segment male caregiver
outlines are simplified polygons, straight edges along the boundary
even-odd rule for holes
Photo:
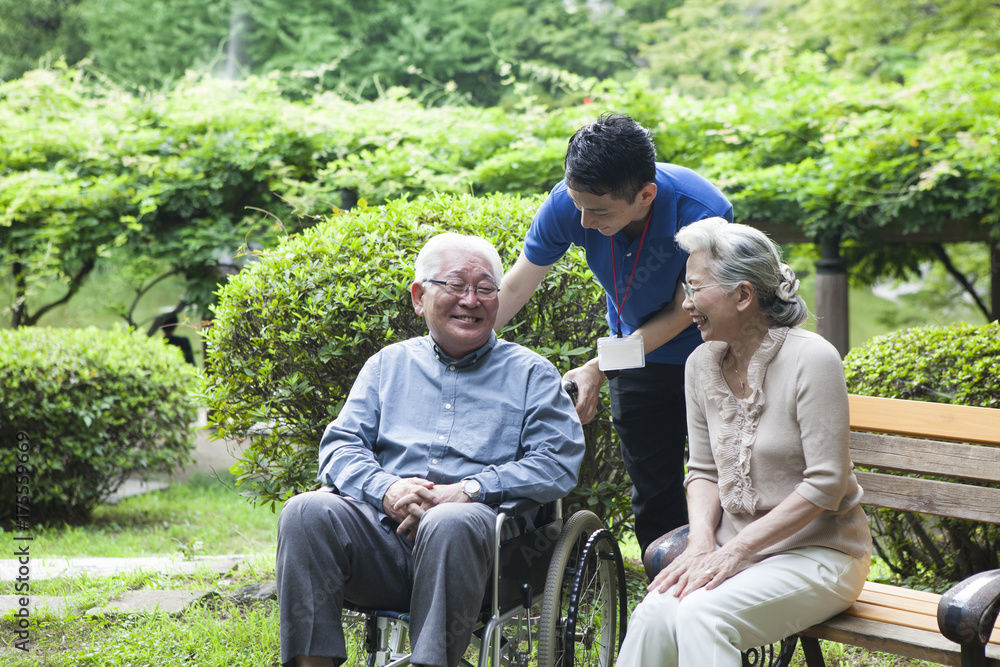
[[[607,320],[612,334],[598,342],[598,356],[563,376],[578,386],[577,410],[583,424],[593,419],[604,379],[609,380],[613,424],[619,436],[624,464],[633,484],[632,502],[637,538],[642,550],[662,534],[688,522],[683,482],[686,429],[683,369],[687,357],[703,340],[688,314],[682,308],[686,255],[673,240],[678,229],[703,218],[722,217],[732,223],[733,206],[717,188],[691,169],[656,161],[655,147],[648,131],[628,116],[609,114],[578,130],[570,139],[564,163],[565,179],[555,186],[534,217],[518,260],[503,279],[495,328],[499,330],[523,307],[554,263],[574,244],[584,247],[588,265],[607,293]]]

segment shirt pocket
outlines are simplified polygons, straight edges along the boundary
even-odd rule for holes
[[[449,445],[453,455],[462,460],[484,466],[501,464],[520,458],[521,452],[520,442],[522,423],[522,411],[512,406],[500,405],[491,410],[481,410],[465,419],[461,419],[456,425],[453,436],[450,440]]]

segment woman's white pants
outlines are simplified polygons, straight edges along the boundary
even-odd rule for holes
[[[825,620],[848,608],[858,597],[869,571],[870,557],[858,559],[825,547],[804,547],[768,557],[733,576],[712,590],[699,589],[681,600],[673,596],[671,589],[664,593],[649,592],[632,614],[616,667],[740,667],[742,650],[773,643]]]

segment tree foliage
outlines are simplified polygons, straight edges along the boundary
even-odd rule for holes
[[[502,63],[566,72],[583,77],[605,77],[626,73],[633,65],[632,23],[610,10],[579,0],[541,0],[530,5],[514,0],[464,0],[444,4],[435,0],[275,0],[204,2],[185,0],[0,0],[5,18],[0,33],[0,80],[14,78],[35,67],[40,57],[65,57],[72,65],[88,57],[91,66],[120,83],[157,88],[181,80],[189,68],[232,78],[281,71],[287,92],[334,90],[350,98],[372,99],[391,86],[406,86],[424,101],[495,104],[504,92],[500,71]]]
[[[942,257],[935,245],[885,245],[878,238],[921,230],[1000,237],[1000,154],[995,150],[1000,124],[1000,57],[971,61],[959,55],[941,58],[911,73],[910,84],[846,79],[815,58],[759,60],[761,86],[712,103],[684,96],[663,96],[641,83],[589,82],[589,103],[550,109],[527,103],[520,112],[459,106],[425,106],[402,89],[391,89],[374,101],[355,103],[329,92],[294,101],[282,97],[274,78],[250,78],[236,83],[191,75],[169,90],[136,94],[75,68],[41,70],[0,86],[0,249],[13,286],[12,322],[31,325],[51,305],[34,302],[40,284],[58,278],[70,299],[99,260],[113,253],[151,259],[186,278],[186,301],[206,310],[218,282],[242,265],[246,248],[268,247],[338,206],[345,194],[371,204],[429,193],[545,193],[560,177],[567,136],[606,109],[629,113],[652,129],[661,159],[692,167],[720,185],[733,202],[740,220],[785,225],[815,239],[843,238],[858,280],[870,282],[881,276],[905,276]]]
[[[871,77],[881,81],[906,82],[911,71],[932,59],[960,52],[974,60],[996,54],[1000,45],[1000,7],[990,0],[937,0],[923,3],[895,0],[874,3],[861,0],[782,0],[764,3],[754,0],[728,0],[714,3],[684,2],[670,9],[664,17],[641,24],[639,55],[648,64],[647,73],[654,85],[708,98],[759,86],[759,80],[754,71],[756,62],[778,53],[793,57],[811,54],[820,57],[825,66],[859,79]]]
[[[83,23],[77,11],[81,0],[0,0],[0,81],[17,78],[25,72],[36,68],[41,60],[48,59],[54,61],[62,57],[76,63],[87,55],[87,48],[81,38]]]
[[[901,236],[919,231],[969,238],[987,233],[994,240],[1000,239],[1000,182],[991,165],[997,142],[998,81],[1000,62],[996,57],[972,62],[962,55],[937,59],[912,72],[908,84],[849,80],[810,55],[780,67],[781,58],[763,71],[762,88],[731,95],[722,105],[693,106],[682,98],[669,102],[656,135],[661,152],[669,161],[702,165],[701,171],[730,195],[741,221],[785,224],[817,239],[843,239],[854,279],[869,283],[883,276],[917,275],[923,263],[939,260],[939,249],[931,244],[886,244],[879,240],[882,235]]]
[[[62,282],[71,298],[99,261],[119,248],[132,248],[137,261],[153,259],[186,277],[186,300],[206,310],[219,279],[239,266],[240,247],[272,243],[275,237],[287,232],[262,210],[280,216],[292,210],[275,193],[281,180],[316,171],[312,137],[317,126],[304,127],[294,105],[287,105],[281,118],[272,117],[274,89],[261,80],[227,90],[212,80],[193,79],[165,94],[135,96],[108,82],[89,82],[80,70],[38,70],[23,78],[0,86],[0,253],[13,281],[12,325],[33,324],[56,302],[38,306],[32,302],[41,285],[54,279]]]
[[[78,14],[83,25],[82,38],[93,66],[118,83],[157,88],[181,80],[188,69],[211,71],[221,75],[225,73],[225,63],[232,9],[230,2],[205,2],[197,0],[146,0],[139,2],[128,0],[80,0]]]

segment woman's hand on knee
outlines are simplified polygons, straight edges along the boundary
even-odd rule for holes
[[[673,595],[681,599],[703,587],[707,590],[713,589],[727,579],[745,568],[749,563],[749,555],[738,550],[725,548],[708,550],[696,547],[692,551],[690,547],[682,555],[656,576],[649,586],[647,590],[662,593],[674,585]]]
[[[699,562],[711,554],[714,550],[714,545],[702,545],[690,540],[686,549],[672,562],[657,574],[647,588],[650,592],[654,591],[662,593],[675,584],[679,584],[679,588],[683,586],[697,569]]]

